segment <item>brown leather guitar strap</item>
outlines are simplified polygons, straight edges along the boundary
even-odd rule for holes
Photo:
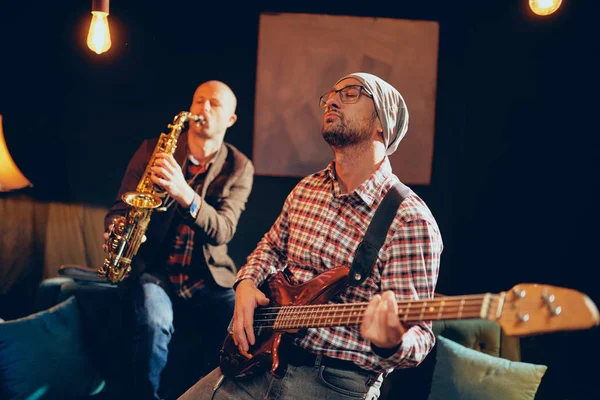
[[[357,286],[363,283],[370,274],[378,255],[379,251],[383,244],[390,226],[396,215],[398,207],[402,202],[411,192],[410,188],[399,182],[391,187],[378,207],[368,228],[362,241],[357,248],[353,262],[350,270],[349,281],[349,286]]]

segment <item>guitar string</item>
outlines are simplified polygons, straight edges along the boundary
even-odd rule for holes
[[[255,317],[264,317],[280,315],[284,311],[286,315],[297,316],[301,316],[313,312],[318,312],[322,315],[342,313],[343,314],[362,312],[366,310],[367,306],[359,306],[355,308],[337,307],[307,307],[297,311],[296,306],[283,306],[278,309],[272,308],[271,310],[267,311],[261,309],[257,310]],[[428,305],[425,310],[424,307],[412,308],[407,311],[405,309],[399,308],[399,313],[408,314],[433,313],[431,312],[439,313],[435,306]],[[480,302],[476,304],[465,304],[457,306],[453,305],[444,305],[442,314],[455,311],[458,312],[462,309],[474,308],[480,309],[482,305]]]
[[[340,310],[337,309],[352,309],[356,308],[365,310],[369,303],[356,303],[344,304],[330,303],[328,304],[306,305],[286,305],[280,306],[259,308],[258,310],[264,313],[268,313],[269,311],[278,312],[287,307],[291,312],[302,313],[310,310],[321,309],[331,309],[332,312]],[[447,308],[448,307],[456,306],[456,302],[450,301],[437,301],[432,300],[428,301],[419,301],[420,304],[409,304],[412,302],[404,302],[398,303],[399,309],[409,308],[412,309],[421,309],[425,307],[430,308],[439,305]],[[477,300],[477,303],[469,302],[460,302],[457,306],[477,306],[481,305],[481,300]]]
[[[464,300],[470,301],[471,300],[480,301],[484,299],[486,295],[466,295],[468,296],[455,297],[437,298],[425,300],[403,300],[397,301],[398,307],[403,307],[406,305],[411,304],[411,306],[416,303],[427,303],[460,302]],[[293,307],[298,309],[312,307],[326,307],[337,306],[342,307],[363,306],[367,306],[369,302],[360,302],[356,303],[334,303],[307,305],[274,306],[268,307],[261,307],[260,310],[270,310],[268,309],[278,310],[284,307]],[[497,297],[497,295],[491,295],[492,299]]]
[[[255,323],[261,327],[270,328],[296,328],[303,327],[306,320],[314,320],[313,326],[329,326],[333,324],[343,324],[360,323],[368,303],[351,303],[349,304],[330,304],[270,307],[258,309],[255,315]],[[410,304],[416,301],[402,301],[398,302],[400,317],[405,321],[440,319],[442,314],[447,320],[451,317],[454,319],[481,318],[484,295],[475,295],[466,300],[462,298],[455,298],[435,299],[417,302],[421,305]],[[490,296],[490,301],[487,308],[492,308],[497,305],[498,295]],[[402,313],[405,307],[409,312]]]

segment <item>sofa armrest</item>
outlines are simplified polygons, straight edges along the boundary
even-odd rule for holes
[[[132,347],[129,339],[134,328],[133,324],[134,318],[129,295],[126,290],[111,284],[75,280],[69,277],[46,278],[39,286],[35,305],[41,310],[46,309],[71,296],[75,296],[78,306],[83,327],[86,354],[106,381],[106,388],[107,398],[115,399],[132,398],[124,394],[130,386],[129,378],[132,374],[131,367]]]
[[[493,321],[485,319],[469,319],[465,320],[459,320],[437,321],[433,323],[434,334],[443,336],[464,346],[493,356],[505,358],[512,361],[520,361],[520,342],[518,337],[512,337],[504,334],[499,324]]]
[[[87,284],[100,285],[106,287],[117,287],[105,279],[99,276],[97,270],[89,267],[77,264],[64,264],[60,266],[58,272],[60,276],[65,277],[71,278],[75,281],[81,284]]]
[[[503,333],[501,335],[501,357],[507,359],[511,361],[521,361],[521,353],[520,338],[513,336],[509,336]]]
[[[62,291],[63,285],[72,282],[72,279],[65,277],[47,278],[41,282],[36,293],[35,306],[35,312],[43,311],[53,306],[58,304],[70,296]]]

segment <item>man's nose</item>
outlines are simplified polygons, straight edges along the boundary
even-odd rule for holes
[[[328,96],[327,100],[326,101],[326,106],[327,108],[332,107],[339,108],[339,104],[341,100],[339,92],[336,92],[332,91]]]
[[[338,94],[337,93],[332,95],[331,95],[326,102],[326,107],[327,109],[332,108],[339,108],[340,100],[340,98]]]

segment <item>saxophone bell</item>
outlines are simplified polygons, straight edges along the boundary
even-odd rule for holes
[[[133,207],[141,209],[153,209],[157,208],[162,204],[162,200],[158,195],[150,193],[143,193],[134,191],[123,194],[122,199],[124,202]]]

